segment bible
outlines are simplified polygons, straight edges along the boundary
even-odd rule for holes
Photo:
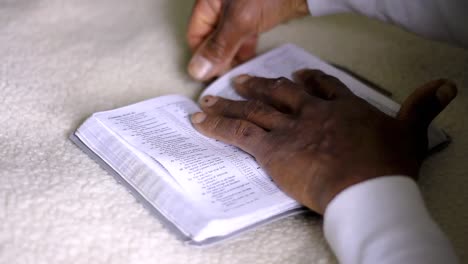
[[[235,147],[201,135],[191,126],[190,115],[201,110],[196,103],[188,98],[178,95],[166,95],[113,110],[94,113],[70,136],[71,140],[125,186],[133,195],[183,241],[189,245],[204,246],[229,238],[260,225],[292,215],[304,212],[305,208],[282,192],[256,162],[252,156]],[[353,92],[389,115],[395,115],[399,108],[398,104],[345,72],[330,65],[295,45],[287,44],[270,51],[230,71],[209,85],[201,96],[214,95],[235,100],[245,100],[233,91],[230,80],[241,73],[272,78],[283,76],[291,79],[294,71],[305,68],[319,69],[338,78],[348,86]],[[448,136],[441,130],[432,126],[428,129],[429,145],[431,149],[449,141]]]

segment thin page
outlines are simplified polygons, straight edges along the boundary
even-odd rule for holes
[[[306,68],[319,69],[328,74],[336,77],[349,87],[350,90],[387,114],[395,117],[400,107],[396,102],[374,90],[348,74],[332,66],[293,44],[287,44],[270,51],[230,71],[211,84],[202,94],[201,97],[208,95],[215,95],[234,100],[245,100],[234,91],[231,82],[232,78],[241,74],[247,74],[270,78],[284,77],[292,79],[292,75],[295,71]],[[428,131],[429,143],[429,148],[432,148],[448,140],[447,136],[441,130],[431,126]]]
[[[147,159],[142,159],[140,153],[130,147],[126,144],[110,130],[104,126],[95,118],[90,117],[74,134],[96,155],[103,161],[129,185],[134,191],[138,192],[141,197],[155,208],[187,236],[195,235],[203,229],[210,221],[206,216],[191,200],[186,198],[181,191],[180,186],[176,183],[172,183],[174,179],[156,164],[148,166],[151,162]]]
[[[201,110],[194,102],[187,98],[175,95],[170,95],[149,100],[133,105],[110,111],[95,114],[96,118],[135,148],[156,160],[164,167],[188,194],[208,211],[215,212],[223,217],[229,217],[252,212],[261,208],[286,204],[297,204],[293,200],[281,192],[266,173],[261,169],[252,156],[235,147],[204,136],[197,132],[193,127],[189,119],[189,115]]]

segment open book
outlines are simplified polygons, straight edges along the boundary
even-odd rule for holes
[[[95,113],[84,122],[71,137],[73,141],[111,173],[118,181],[126,186],[136,198],[180,236],[186,242],[193,245],[204,245],[219,241],[259,225],[304,211],[302,206],[280,191],[268,175],[262,170],[253,157],[237,148],[206,137],[198,133],[192,126],[189,119],[191,114],[200,111],[198,105],[190,99],[179,95],[167,95],[113,110]],[[264,54],[232,70],[211,84],[202,95],[213,95],[242,100],[231,87],[231,78],[244,73],[267,77],[278,77],[283,76],[290,78],[294,71],[304,68],[315,68],[337,77],[342,81],[355,93],[390,115],[394,115],[399,110],[399,105],[342,71],[337,69],[294,45],[287,44]],[[430,149],[449,140],[441,130],[431,127],[429,131]]]

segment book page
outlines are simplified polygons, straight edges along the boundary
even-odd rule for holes
[[[399,109],[399,105],[390,99],[375,91],[346,73],[336,68],[314,56],[302,49],[292,44],[287,44],[272,50],[230,71],[211,84],[202,94],[202,96],[209,95],[216,95],[235,100],[242,100],[243,98],[238,95],[231,86],[231,82],[232,78],[241,74],[247,74],[269,78],[285,77],[291,79],[294,72],[298,70],[307,68],[314,69],[319,69],[328,74],[336,77],[344,83],[357,95],[365,99],[383,111],[389,114],[394,114]]]
[[[214,95],[234,100],[245,100],[234,91],[230,81],[235,77],[241,74],[246,74],[270,78],[286,77],[292,80],[292,75],[295,71],[306,68],[315,69],[319,69],[328,74],[336,77],[344,83],[353,92],[390,116],[395,116],[400,107],[396,102],[369,87],[363,83],[346,73],[321,60],[304,50],[292,44],[287,44],[276,48],[246,63],[241,65],[230,71],[211,84],[202,94],[201,97],[208,95]],[[447,136],[441,130],[431,126],[428,131],[429,145],[430,149],[448,140]]]
[[[226,217],[253,212],[261,208],[272,206],[297,205],[295,201],[283,194],[259,166],[253,157],[237,148],[204,136],[199,133],[193,128],[189,118],[190,114],[200,111],[199,107],[192,101],[182,96],[170,95],[149,100],[133,105],[110,111],[94,114],[96,118],[135,148],[154,159],[161,164],[190,196],[194,200],[202,205],[209,211],[220,213]]]
[[[91,117],[86,120],[77,130],[74,134],[86,147],[79,146],[122,184],[126,186],[137,199],[144,204],[147,203],[152,205],[158,211],[156,217],[164,216],[167,220],[162,219],[163,223],[167,221],[172,224],[167,226],[171,229],[175,226],[182,232],[184,237],[191,237],[202,231],[210,221],[211,219],[193,204],[192,200],[186,198],[182,191],[180,186],[167,171],[152,159],[147,157],[142,153],[134,149],[127,143],[122,140],[95,118]]]

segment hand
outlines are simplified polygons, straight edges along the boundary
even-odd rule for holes
[[[323,213],[330,201],[341,191],[350,186],[369,179],[387,175],[405,175],[416,178],[421,164],[427,152],[427,129],[432,120],[443,110],[456,95],[457,91],[453,83],[446,80],[438,80],[427,83],[414,91],[404,103],[396,118],[390,117],[355,95],[339,80],[318,70],[303,70],[295,73],[295,83],[285,78],[271,79],[242,75],[233,80],[237,92],[249,100],[245,101],[234,101],[212,96],[204,97],[200,103],[204,112],[193,114],[192,119],[195,128],[205,135],[234,145],[253,155],[282,190],[301,203],[319,213]]]
[[[255,55],[258,35],[289,19],[308,14],[307,0],[238,0],[234,1],[222,0],[197,0],[194,6],[187,33],[188,44],[194,54],[188,66],[188,73],[197,80],[208,80],[223,73],[233,65],[247,60]]]

